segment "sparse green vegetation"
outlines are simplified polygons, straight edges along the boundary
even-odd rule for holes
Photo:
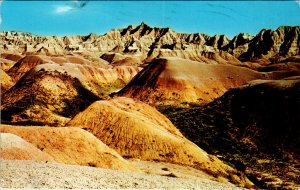
[[[250,87],[246,89],[239,89],[231,90],[222,97],[207,105],[195,105],[187,107],[159,106],[159,111],[166,115],[181,132],[189,139],[209,153],[215,155],[240,171],[245,172],[247,176],[261,188],[289,188],[290,184],[299,184],[300,180],[300,173],[298,164],[299,162],[299,137],[299,133],[300,113],[299,88],[298,84],[289,88],[277,88],[273,86],[265,85]],[[265,175],[270,177],[260,177]],[[289,186],[284,186],[286,182]],[[280,179],[284,182],[279,183]]]

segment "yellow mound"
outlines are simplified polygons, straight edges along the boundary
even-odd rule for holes
[[[103,59],[109,62],[111,65],[116,66],[138,66],[142,64],[141,57],[137,56],[129,55],[124,55],[119,53],[111,52],[109,53],[105,53],[100,57]]]
[[[83,165],[97,167],[115,169],[121,170],[138,171],[132,165],[125,160],[117,153],[111,149],[103,143],[90,133],[81,129],[77,128],[62,128],[40,127],[32,127],[10,126],[1,126],[0,129],[1,132],[10,133],[17,135],[22,138],[34,145],[41,150],[46,153],[53,157],[55,161],[67,164]]]
[[[3,94],[5,92],[14,85],[14,82],[13,82],[11,77],[9,75],[8,76],[6,72],[1,69],[0,70],[1,86],[1,94]]]
[[[142,68],[131,66],[117,66],[113,68],[102,68],[86,65],[82,65],[70,63],[59,64],[43,64],[36,67],[35,70],[37,72],[41,70],[45,70],[48,72],[59,72],[63,74],[66,74],[72,77],[79,79],[83,86],[92,92],[100,97],[103,97],[103,95],[107,95],[113,92],[115,92],[123,88]]]
[[[2,122],[26,125],[40,125],[63,126],[74,115],[83,110],[93,102],[99,99],[98,97],[84,87],[79,80],[62,73],[56,72],[49,72],[44,69],[37,71],[31,70],[26,76],[19,80],[17,84],[4,94],[2,95],[1,108],[1,118]]]
[[[88,65],[101,68],[109,68],[108,64],[109,63],[99,58],[97,60],[96,58],[91,61],[79,55],[56,56],[37,55],[33,54],[31,55],[27,55],[23,58],[18,61],[13,67],[9,69],[8,74],[15,80],[13,81],[18,81],[26,72],[35,67],[42,64],[50,64],[57,65],[65,63],[71,63],[81,65]]]
[[[38,55],[28,55],[18,61],[12,68],[8,70],[8,74],[12,77],[15,82],[19,80],[26,72],[38,65],[46,63],[55,63],[50,60],[48,60],[46,56]]]
[[[18,85],[14,86],[9,92],[3,95],[1,108],[2,114],[2,121],[9,123],[19,123],[28,125],[41,125],[64,126],[67,121],[76,114],[83,110],[93,102],[101,98],[108,98],[109,94],[120,90],[139,72],[140,68],[131,66],[119,66],[112,68],[105,69],[86,65],[74,64],[70,63],[56,64],[48,63],[50,64],[42,64],[37,66],[29,72],[23,78],[18,81]]]
[[[222,51],[218,53],[212,52],[204,52],[200,50],[196,50],[195,49],[191,50],[160,50],[159,53],[158,57],[174,57],[186,59],[190,60],[195,61],[203,62],[209,64],[221,64],[238,65],[242,65],[242,63],[236,58],[230,54]]]
[[[121,60],[117,61],[116,61],[111,64],[114,66],[138,66],[142,64],[141,60],[137,58],[133,57],[127,57]]]
[[[95,57],[92,55],[86,54],[88,55],[82,55],[82,52],[79,56],[79,54],[70,54],[63,56],[65,55],[48,55],[38,54],[34,54],[32,55],[37,55],[48,61],[53,62],[58,64],[69,63],[84,65],[88,65],[93,66],[104,68],[108,68],[110,67],[108,62],[100,58],[96,57]]]
[[[54,159],[48,154],[42,151],[30,143],[16,135],[8,133],[1,133],[0,156],[1,159],[10,160],[23,160],[44,161],[54,161]]]
[[[119,94],[121,96],[131,97],[152,104],[175,104],[187,102],[207,103],[221,96],[230,88],[236,87],[246,83],[247,82],[256,79],[262,79],[267,77],[267,74],[263,74],[249,69],[236,66],[219,64],[215,65],[202,63],[178,58],[165,58],[161,59],[157,59],[140,72]]]
[[[162,161],[186,165],[192,166],[205,171],[215,176],[221,176],[226,177],[235,172],[232,168],[226,165],[214,156],[209,155],[204,151],[188,140],[175,128],[169,120],[155,109],[150,106],[140,102],[136,102],[131,99],[125,98],[119,98],[108,101],[98,101],[94,103],[85,110],[74,117],[66,126],[79,127],[88,130],[110,147],[116,150],[123,156],[129,158],[138,158],[144,160]]]
[[[2,58],[16,62],[20,60],[22,57],[21,55],[9,53],[1,53],[0,56]]]
[[[56,63],[62,64],[63,63],[71,63],[83,65],[87,65],[99,67],[103,68],[107,68],[109,67],[108,62],[100,58],[94,57],[92,57],[88,55],[69,55],[65,56],[52,56],[48,58],[50,59]]]
[[[1,58],[0,59],[0,68],[5,71],[7,71],[11,68],[12,68],[15,63],[16,62],[7,59]]]

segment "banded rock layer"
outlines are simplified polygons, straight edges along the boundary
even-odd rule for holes
[[[141,56],[143,60],[148,61],[161,56],[163,54],[176,55],[182,58],[188,58],[192,60],[198,59],[211,59],[206,55],[211,54],[226,60],[228,58],[236,64],[240,62],[237,59],[241,61],[253,61],[258,60],[262,63],[266,63],[275,62],[285,57],[294,56],[299,56],[299,45],[300,41],[299,36],[299,26],[292,27],[288,26],[280,27],[274,31],[264,29],[255,36],[244,34],[240,34],[236,36],[231,40],[224,35],[209,36],[204,34],[197,33],[193,34],[179,33],[169,28],[154,28],[142,23],[136,27],[131,25],[126,28],[120,29],[115,29],[103,35],[92,34],[85,36],[66,36],[62,37],[50,36],[36,36],[28,33],[10,32],[1,32],[0,37],[1,41],[5,42],[0,47],[3,51],[13,51],[22,53],[27,52],[34,52],[51,55],[62,55],[68,52],[116,52]]]

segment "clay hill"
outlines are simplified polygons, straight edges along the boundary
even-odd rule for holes
[[[12,123],[48,125],[57,126],[62,126],[68,121],[70,117],[81,111],[94,101],[102,98],[106,98],[110,93],[115,92],[121,89],[139,72],[140,68],[133,66],[118,66],[110,68],[104,68],[73,63],[46,63],[37,56],[33,57],[40,61],[34,68],[30,69],[31,66],[26,62],[18,62],[8,71],[17,82],[14,87],[7,91],[14,84],[11,78],[3,71],[1,83],[2,93],[8,91],[2,95],[2,103],[1,107],[2,113],[2,121]],[[31,69],[28,72],[23,70]],[[18,79],[21,75],[24,78]],[[34,56],[25,56],[27,58]],[[15,75],[16,72],[20,74]]]
[[[287,57],[295,56],[299,56],[299,26],[286,26],[280,27],[274,31],[265,29],[261,30],[256,36],[240,33],[231,40],[224,35],[209,36],[204,34],[197,33],[193,34],[179,33],[169,28],[158,28],[149,26],[144,23],[142,23],[136,27],[131,25],[126,28],[119,29],[115,29],[103,35],[92,34],[85,36],[66,36],[62,37],[52,36],[36,36],[29,33],[13,32],[1,32],[0,39],[6,43],[1,44],[0,49],[6,51],[24,53],[37,53],[49,55],[63,55],[70,52],[75,52],[79,53],[86,52],[112,52],[124,54],[128,54],[135,59],[140,59],[147,61],[163,56],[175,56],[188,59],[210,63],[220,62],[221,63],[240,64],[240,61],[255,61],[264,64],[276,62]]]
[[[43,156],[45,160],[53,161],[68,164],[89,166],[114,169],[118,170],[137,171],[132,165],[122,158],[119,154],[99,140],[90,133],[78,128],[59,128],[36,126],[11,126],[3,125],[0,127],[1,135],[1,151],[3,150],[3,156],[1,152],[1,157],[9,159],[9,156],[20,154],[18,160],[26,158],[26,152],[31,151],[30,160],[35,160],[42,161],[42,159],[36,159],[35,156]],[[14,145],[9,145],[12,141]],[[5,138],[7,137],[14,137],[12,138]]]
[[[107,98],[110,93],[116,92],[123,88],[127,84],[131,81],[131,79],[142,69],[135,66],[117,66],[110,68],[104,68],[86,65],[82,65],[70,63],[64,63],[59,65],[57,64],[48,64],[50,63],[36,66],[35,69],[37,71],[46,71],[51,73],[56,72],[75,78],[79,80],[83,86],[91,92],[102,98]]]
[[[1,133],[1,141],[0,154],[0,158],[6,160],[24,160],[45,161],[49,161],[53,162],[54,160],[50,155],[42,151],[30,143],[18,136],[10,133]]]
[[[267,72],[258,72],[247,68],[230,65],[216,64],[206,64],[202,62],[198,62],[172,57],[167,57],[154,60],[133,79],[127,86],[117,93],[118,96],[123,96],[135,98],[154,105],[161,104],[167,105],[187,103],[208,103],[224,94],[228,89],[240,86],[251,80],[260,79],[268,79],[281,78],[298,74],[300,70],[296,65],[293,70],[293,64],[290,66],[286,66],[286,70],[281,68],[276,69],[278,70],[269,68]],[[292,68],[289,71],[288,68]]]
[[[8,74],[15,80],[13,81],[18,81],[26,72],[39,65],[44,64],[50,63],[53,64],[57,63],[58,64],[71,63],[81,65],[85,65],[92,66],[100,68],[110,68],[109,63],[104,60],[100,58],[98,60],[94,60],[93,62],[79,55],[75,54],[76,55],[56,56],[49,56],[37,54],[32,54],[34,55],[26,55],[13,64],[13,66],[7,70]]]
[[[66,126],[71,127],[80,127],[92,133],[98,138],[126,158],[137,158],[143,160],[161,161],[191,166],[204,171],[217,178],[225,178],[233,183],[245,186],[251,186],[251,182],[242,176],[239,177],[234,169],[226,165],[214,156],[208,154],[191,142],[186,139],[172,124],[168,119],[153,108],[146,104],[126,98],[118,98],[107,101],[98,101],[94,103],[85,110],[74,117]]]
[[[282,188],[293,189],[299,186],[299,162],[300,156],[299,143],[299,130],[300,106],[299,102],[300,92],[300,81],[298,76],[280,80],[258,80],[250,82],[243,86],[231,89],[222,96],[205,106],[198,106],[191,108],[175,108],[171,106],[159,110],[170,118],[174,125],[179,128],[186,137],[210,153],[217,154],[224,160],[236,166],[240,170],[245,171],[252,181],[261,188]]]
[[[84,109],[94,101],[99,99],[99,97],[89,91],[81,84],[79,80],[68,75],[57,72],[49,72],[45,70],[33,70],[29,72],[22,78],[8,91],[2,95],[1,102],[1,112],[2,116],[1,118],[2,122],[18,124],[35,125],[46,125],[63,126],[69,119],[73,115]]]
[[[1,69],[0,70],[1,86],[1,93],[3,93],[7,91],[9,89],[14,85],[14,83],[12,79],[6,72]]]

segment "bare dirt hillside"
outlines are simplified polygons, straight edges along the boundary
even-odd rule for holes
[[[224,94],[228,89],[242,85],[249,81],[256,79],[265,79],[269,77],[267,73],[260,73],[246,68],[228,65],[214,65],[191,61],[186,59],[172,58],[168,57],[155,60],[143,70],[123,89],[117,94],[120,96],[125,96],[135,98],[151,104],[178,104],[186,102],[201,103],[207,103]]]
[[[92,59],[91,58],[76,54],[71,54],[64,56],[49,56],[41,54],[36,53],[34,54],[30,54],[20,59],[7,71],[9,75],[13,78],[15,82],[17,81],[23,76],[30,70],[39,65],[44,64],[55,64],[71,63],[81,65],[87,65],[92,66],[98,68],[110,68],[112,67],[108,65],[109,63],[104,60],[100,58],[96,59],[96,58],[91,61],[88,59]]]
[[[7,71],[8,73],[13,79],[16,82],[23,76],[27,73],[26,72],[30,70],[36,66],[41,64],[48,63],[55,63],[45,57],[41,55],[28,55],[26,56],[15,63],[13,67]]]
[[[251,183],[241,176],[239,177],[234,169],[226,165],[214,156],[208,154],[182,136],[182,135],[172,124],[168,119],[153,108],[141,102],[136,102],[131,99],[125,98],[119,98],[108,101],[98,101],[94,103],[82,112],[76,115],[66,126],[79,127],[89,131],[109,146],[114,149],[126,158],[138,158],[144,160],[151,160],[168,162],[191,166],[204,171],[210,174],[216,178],[224,178],[240,185],[251,185]]]
[[[11,68],[13,67],[13,65],[17,62],[13,61],[3,58],[0,57],[0,66],[2,70],[7,71]]]
[[[12,79],[6,72],[1,69],[0,70],[1,86],[1,97],[3,93],[4,93],[14,85],[14,83]]]
[[[0,153],[0,158],[6,160],[22,160],[43,161],[49,161],[54,162],[54,159],[50,155],[45,152],[42,151],[32,144],[30,143],[18,136],[10,133],[1,133],[0,136],[1,136]]]
[[[1,52],[0,57],[5,59],[8,60],[15,62],[18,62],[21,58],[22,60],[23,56],[19,54],[11,53],[9,53]]]
[[[89,65],[85,65],[73,63],[44,63],[45,61],[37,56],[33,56],[36,60],[36,64],[30,59],[28,63],[34,64],[28,67],[27,63],[23,62],[18,67],[18,63],[9,71],[13,73],[19,73],[20,75],[13,75],[18,82],[10,91],[4,94],[14,83],[9,80],[10,76],[4,74],[0,76],[6,80],[1,80],[2,92],[2,103],[1,108],[3,115],[2,120],[6,122],[15,123],[59,126],[63,126],[68,119],[91,104],[95,100],[108,98],[109,94],[120,90],[142,69],[135,66],[117,66],[110,68],[102,68]],[[26,70],[35,65],[31,70]],[[30,58],[28,55],[24,58]]]
[[[62,73],[57,72],[49,72],[42,69],[38,71],[33,70],[29,72],[21,79],[8,91],[2,95],[1,104],[1,112],[2,116],[1,118],[2,122],[8,123],[32,125],[43,125],[62,126],[74,115],[88,106],[94,101],[100,98],[85,88],[78,79]]]
[[[114,169],[118,170],[137,171],[132,165],[125,160],[116,152],[107,146],[105,144],[88,132],[78,128],[60,128],[42,127],[38,126],[34,127],[11,126],[3,125],[0,128],[1,132],[14,134],[22,138],[35,146],[40,150],[45,153],[51,156],[57,162],[68,164],[89,166]]]
[[[82,65],[70,63],[64,63],[59,65],[57,64],[43,64],[35,67],[35,72],[42,71],[46,71],[52,73],[58,72],[64,75],[67,75],[73,78],[78,79],[83,86],[90,91],[99,97],[103,98],[107,98],[109,94],[118,91],[131,81],[131,79],[142,69],[135,66],[118,66],[110,68],[101,68],[93,66],[86,65]]]
[[[135,55],[137,56],[124,54],[113,52],[106,52],[101,55],[101,58],[109,62],[111,65],[116,66],[138,66],[143,64],[142,60],[142,56],[140,55]]]

